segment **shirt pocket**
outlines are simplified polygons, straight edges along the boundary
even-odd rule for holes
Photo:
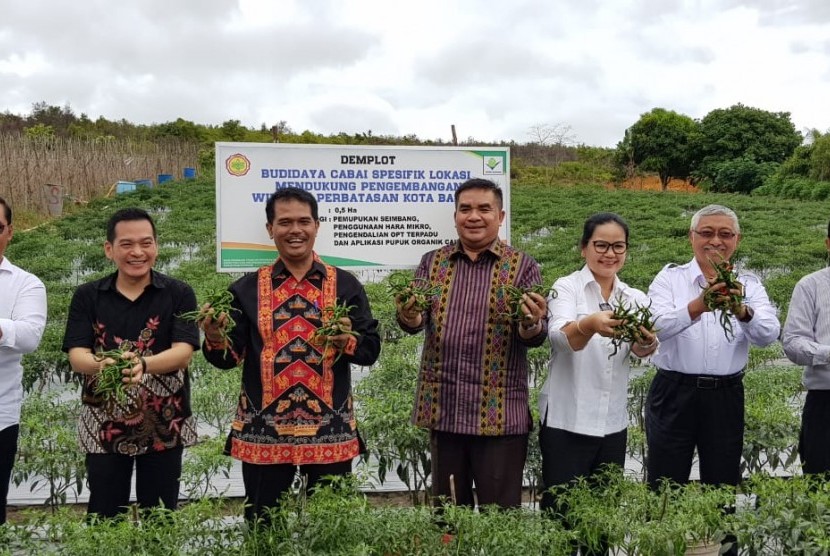
[[[693,323],[688,327],[679,333],[677,337],[687,340],[694,341],[698,341],[702,338],[702,333],[703,323],[700,321]],[[658,325],[659,329],[659,322]]]

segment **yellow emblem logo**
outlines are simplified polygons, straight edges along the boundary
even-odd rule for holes
[[[240,153],[236,153],[226,158],[225,165],[229,174],[239,177],[247,174],[251,167],[250,161],[247,157]]]

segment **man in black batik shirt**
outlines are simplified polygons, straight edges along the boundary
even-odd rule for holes
[[[78,428],[79,444],[85,452],[90,494],[88,513],[110,518],[125,511],[129,503],[132,472],[135,464],[137,503],[142,508],[160,505],[173,510],[177,505],[184,447],[196,442],[196,429],[190,406],[190,387],[187,369],[193,353],[199,346],[198,326],[178,316],[196,308],[195,293],[187,284],[152,270],[158,251],[155,225],[148,213],[140,209],[128,208],[117,211],[108,223],[105,253],[116,265],[116,273],[78,287],[71,302],[63,345],[73,370],[83,376],[82,408]],[[132,364],[123,372],[127,395],[122,401],[95,393],[102,368],[113,360],[96,354],[119,349]]]

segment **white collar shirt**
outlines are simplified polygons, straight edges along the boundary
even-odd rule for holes
[[[791,361],[804,367],[803,384],[809,390],[830,390],[830,268],[826,268],[802,277],[794,288],[788,309],[786,322],[783,329],[782,340],[784,352]]]
[[[693,321],[688,310],[688,303],[700,295],[706,281],[697,261],[693,260],[683,265],[668,265],[659,272],[650,285],[648,293],[653,302],[652,311],[656,317],[656,324],[660,346],[659,351],[651,360],[659,368],[694,375],[707,375],[722,376],[734,374],[743,370],[748,362],[749,345],[766,346],[777,340],[781,331],[776,309],[771,303],[760,279],[752,273],[738,272],[737,278],[745,287],[745,304],[753,309],[754,315],[748,323],[740,322],[733,316],[731,321],[734,338],[728,340],[719,320],[721,311],[708,311]]]
[[[603,299],[600,287],[586,265],[580,270],[557,280],[554,285],[557,295],[554,299],[549,299],[549,321],[548,334],[551,346],[551,356],[548,368],[548,375],[539,395],[540,418],[543,425],[584,435],[600,437],[621,431],[627,427],[627,389],[630,366],[629,357],[630,345],[623,344],[615,355],[611,339],[595,334],[582,350],[574,351],[561,329],[569,322],[581,319],[600,310],[600,303],[607,302],[616,307],[620,298],[629,306],[635,304],[648,305],[648,300],[644,293],[616,279],[609,300]]]
[[[2,333],[0,340],[0,431],[19,422],[23,394],[22,381],[23,370],[21,362],[23,354],[32,352],[37,348],[45,328],[47,303],[45,286],[38,278],[14,265],[5,256],[0,263],[0,329]]]

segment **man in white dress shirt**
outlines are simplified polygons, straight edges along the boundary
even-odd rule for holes
[[[44,285],[38,278],[14,265],[4,256],[13,234],[11,206],[0,197],[0,293],[0,381],[0,525],[6,522],[6,505],[10,479],[17,448],[20,413],[23,395],[22,380],[23,369],[21,363],[22,354],[34,351],[40,342],[46,322],[46,293]]]
[[[717,277],[713,262],[731,259],[741,240],[738,218],[732,210],[720,205],[708,205],[692,216],[689,238],[695,258],[683,265],[669,264],[661,270],[650,285],[648,295],[653,300],[652,310],[656,317],[660,349],[652,360],[658,371],[648,393],[646,408],[646,429],[648,448],[647,479],[654,487],[664,478],[682,484],[688,482],[695,448],[698,452],[700,481],[706,484],[735,486],[739,483],[744,427],[744,390],[742,380],[750,345],[767,346],[779,337],[780,322],[759,277],[740,271],[736,277],[743,287],[729,293],[743,295],[730,309],[732,334],[728,338],[720,323],[721,310],[711,311],[704,301],[704,294],[711,289],[717,291],[725,286]],[[723,542],[731,545],[725,554],[738,554],[737,546],[731,534]]]
[[[686,264],[665,266],[651,283],[648,293],[653,302],[652,309],[656,316],[660,349],[652,360],[658,370],[647,397],[646,424],[648,443],[648,480],[654,486],[664,477],[681,484],[688,481],[695,447],[698,452],[701,483],[737,485],[740,479],[739,465],[742,451],[744,424],[744,392],[742,380],[750,345],[767,346],[779,338],[780,322],[759,277],[741,271],[737,277],[744,291],[731,292],[744,295],[741,302],[732,307],[732,329],[735,336],[728,339],[719,321],[720,311],[710,311],[703,299],[706,290],[723,288],[724,283],[715,283],[716,275],[711,261],[730,260],[742,239],[737,216],[731,209],[718,205],[708,205],[692,216],[689,238],[695,257]]]
[[[798,450],[805,473],[830,473],[830,267],[806,275],[795,286],[789,308],[782,338],[785,353],[792,362],[804,366],[803,383],[807,391],[802,420]],[[828,225],[828,235],[825,244],[830,253],[830,225]]]

